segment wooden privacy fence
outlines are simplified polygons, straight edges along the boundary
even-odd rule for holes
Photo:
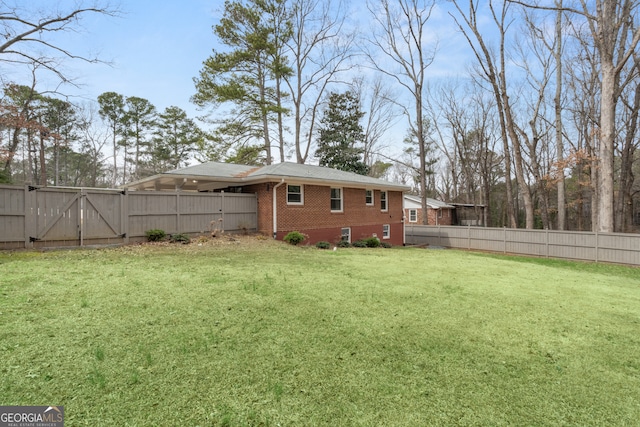
[[[62,246],[76,246],[125,243],[143,240],[146,236],[145,231],[152,229],[161,229],[170,234],[181,233],[207,233],[212,223],[226,231],[255,231],[257,227],[257,199],[255,194],[219,193],[202,193],[110,190],[77,188],[0,186],[0,249],[35,248]]]
[[[445,226],[431,226],[405,225],[405,244],[425,244],[462,249],[475,250],[553,258],[640,265],[640,235],[634,234],[539,230]]]

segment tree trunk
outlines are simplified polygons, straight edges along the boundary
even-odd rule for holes
[[[598,182],[597,224],[594,229],[600,232],[609,233],[614,232],[614,218],[613,214],[614,196],[614,184],[613,173],[614,169],[613,158],[615,135],[615,116],[616,108],[615,95],[617,91],[616,86],[616,77],[613,65],[606,61],[602,61],[602,83],[600,113],[600,142],[598,152],[599,156],[597,164],[598,170]]]
[[[561,97],[562,93],[562,76],[563,72],[562,67],[562,11],[558,10],[556,17],[556,48],[555,52],[556,70],[556,88],[554,101],[555,107],[556,148],[557,166],[556,176],[557,200],[557,230],[565,230],[566,226],[566,209],[565,190],[564,155],[562,113]],[[562,0],[558,0],[555,5],[560,9],[563,3]]]
[[[40,178],[40,185],[45,186],[47,185],[46,162],[45,155],[45,139],[42,132],[42,128],[39,131],[39,156]]]

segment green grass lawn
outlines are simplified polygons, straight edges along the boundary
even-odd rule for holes
[[[640,270],[626,267],[502,257],[456,251],[409,248],[324,251],[249,238],[212,245],[133,246],[120,249],[0,253],[0,405],[64,405],[67,426],[494,426],[636,426],[640,417]]]

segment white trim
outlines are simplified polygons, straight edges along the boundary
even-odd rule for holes
[[[345,235],[347,235],[347,242],[351,243],[351,227],[341,227],[341,240],[343,240],[344,235],[345,237],[344,230],[346,230],[349,232]]]
[[[286,199],[287,205],[297,205],[299,206],[304,205],[304,185],[300,184],[287,184],[286,191]],[[289,188],[289,187],[293,186],[296,186],[300,188],[300,202],[290,202],[289,199],[289,193],[290,195]],[[297,193],[290,193],[292,194],[299,194]]]
[[[340,213],[344,212],[344,192],[342,187],[330,187],[330,211],[333,213]],[[334,199],[331,194],[332,190],[339,190],[340,192],[340,209],[338,210],[334,210],[331,205],[331,203]]]
[[[408,211],[409,222],[412,223],[417,223],[418,221],[417,209],[415,208],[409,208]],[[415,217],[412,221],[412,211],[415,215]]]
[[[390,239],[390,224],[383,224],[382,229],[383,230],[382,233],[383,239]],[[386,236],[385,233],[385,227],[386,229]]]
[[[381,212],[388,212],[389,204],[388,195],[388,191],[384,190],[382,190],[381,189],[380,194]],[[383,199],[384,199],[385,205],[384,209],[383,207],[382,209],[382,203]],[[384,198],[382,196],[383,192],[385,194]]]
[[[375,204],[375,191],[371,189],[365,189],[365,202],[366,206],[374,206]],[[367,197],[367,193],[370,193],[371,195],[371,202],[369,203],[366,202]]]

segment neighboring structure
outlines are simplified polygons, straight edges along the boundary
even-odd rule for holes
[[[160,174],[128,184],[126,188],[134,190],[171,190],[209,192],[253,193],[257,195],[258,215],[258,231],[281,240],[290,231],[298,231],[307,235],[306,243],[325,241],[336,243],[342,239],[353,241],[374,235],[393,245],[404,244],[403,209],[403,193],[408,187],[365,176],[323,167],[285,162],[261,167],[211,162],[201,164]]]
[[[480,226],[484,227],[487,223],[485,205],[468,204],[460,203],[450,203],[455,209],[454,221],[452,223],[453,225],[472,226]]]
[[[427,198],[427,225],[451,225],[455,224],[454,220],[455,214],[455,207],[446,203],[431,198]],[[421,198],[418,196],[404,194],[404,208],[406,223],[411,224],[419,225],[423,224],[423,212]]]

